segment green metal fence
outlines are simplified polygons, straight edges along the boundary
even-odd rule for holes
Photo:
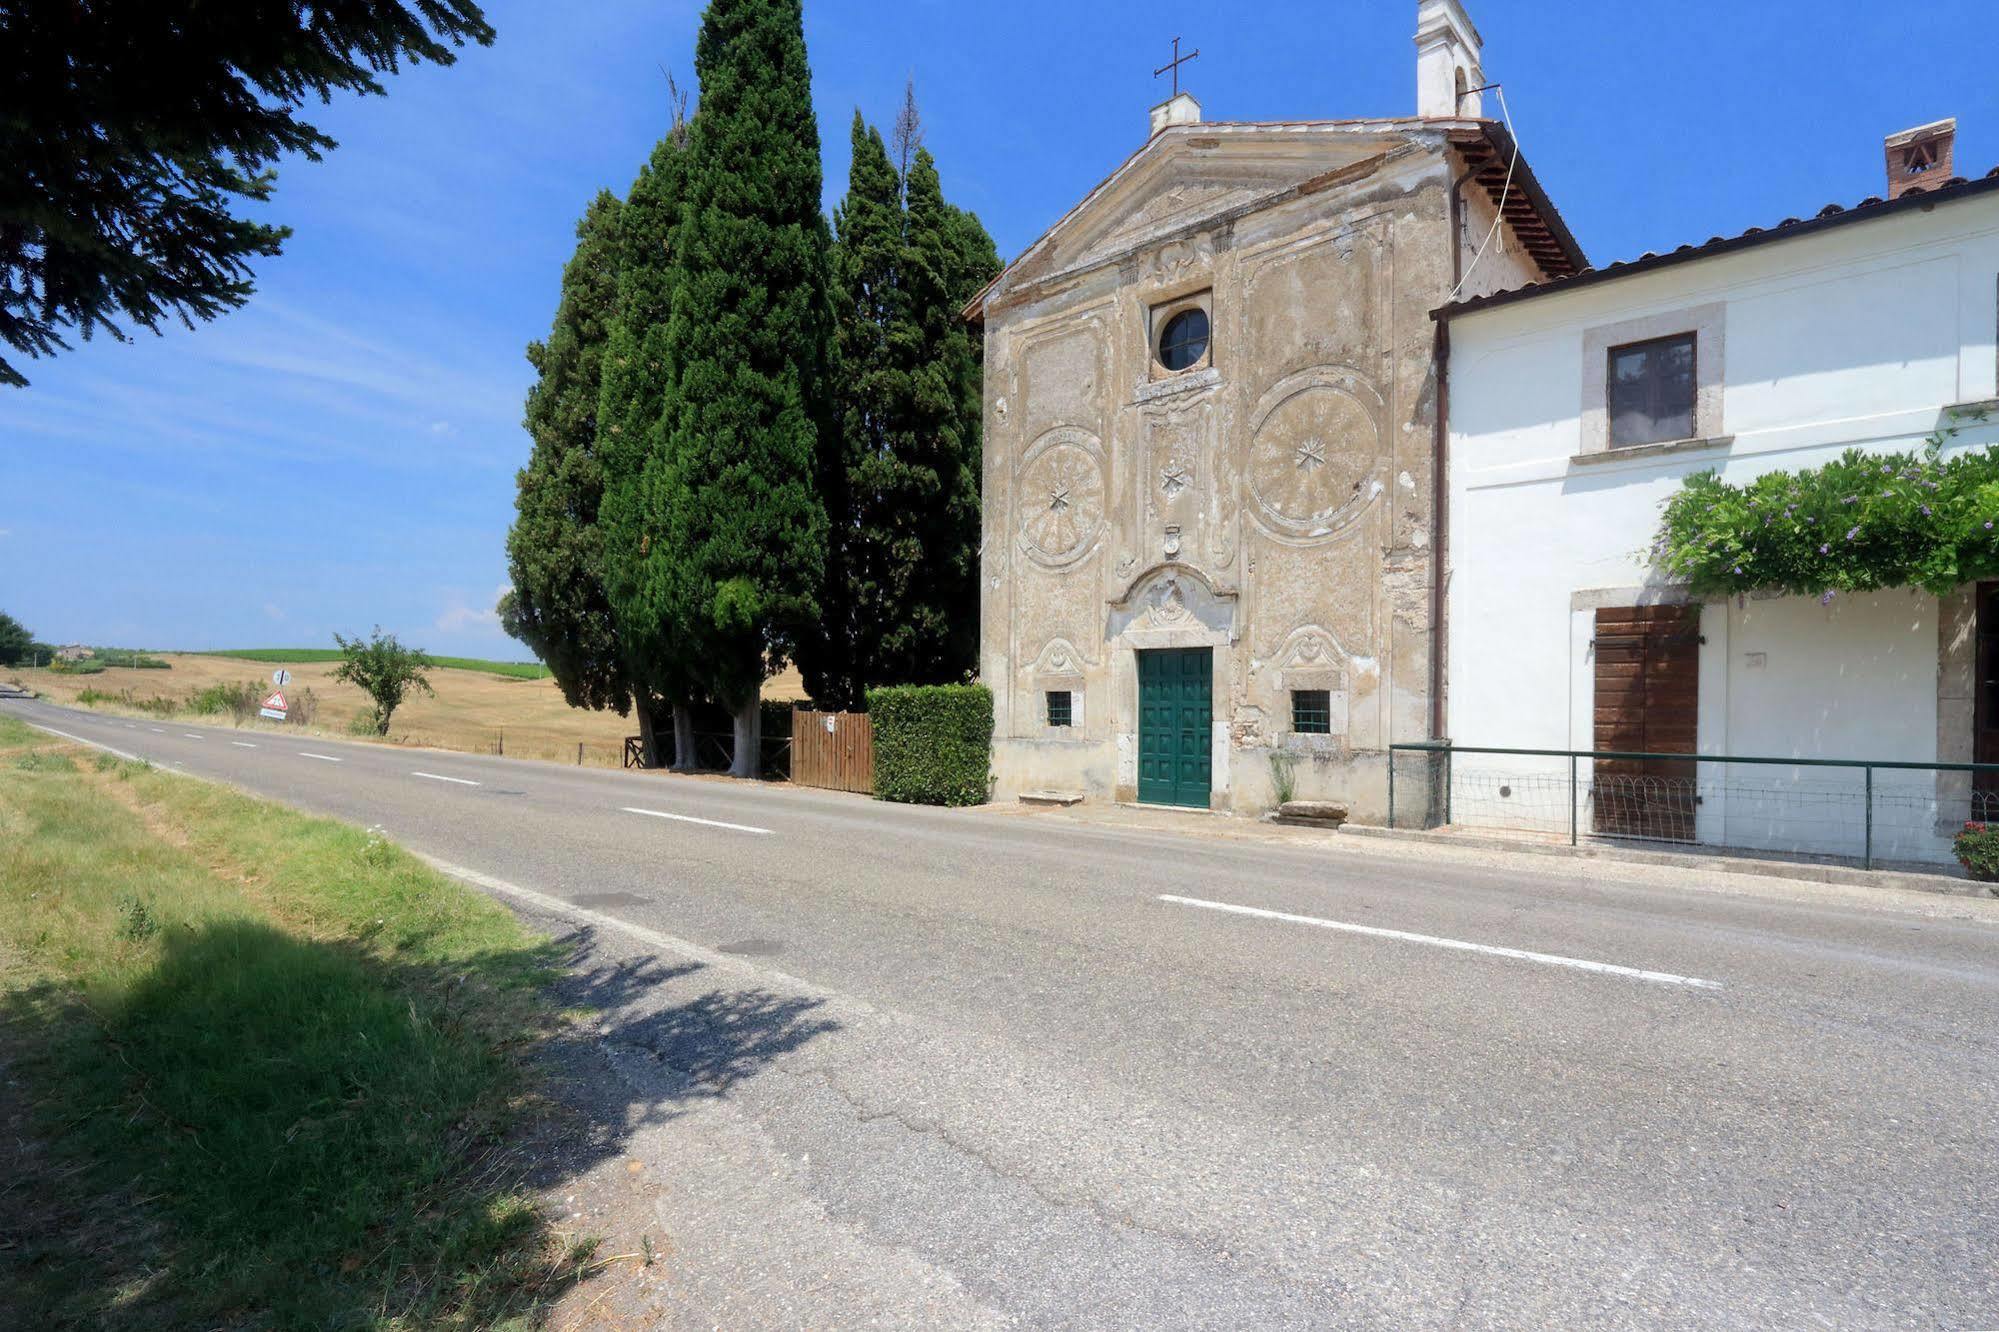
[[[1653,842],[1855,859],[1869,869],[1882,860],[1947,862],[1949,838],[1966,822],[1999,821],[1999,764],[1947,763],[1469,746],[1436,741],[1391,744],[1388,779],[1389,826],[1483,828],[1581,840]],[[1649,766],[1654,772],[1597,771],[1597,764]]]

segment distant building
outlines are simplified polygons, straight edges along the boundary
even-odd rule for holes
[[[1648,550],[1664,502],[1690,473],[1712,468],[1732,482],[1820,465],[1848,450],[1915,450],[1939,427],[1961,427],[1946,449],[1986,447],[1999,440],[1999,179],[1951,179],[1952,121],[1890,137],[1885,198],[1594,271],[1461,300],[1448,308],[1450,436],[1448,719],[1452,741],[1469,746],[1687,753],[1688,761],[1582,767],[1580,827],[1587,832],[1857,856],[1866,833],[1861,773],[1848,770],[1738,767],[1692,761],[1697,754],[1940,762],[1999,761],[1999,585],[1965,586],[1942,598],[1901,590],[1831,598],[1758,596],[1699,604],[1656,572]],[[1967,774],[1881,772],[1872,806],[1875,855],[1941,861],[1964,818],[1999,805],[1977,803]],[[1455,807],[1532,821],[1531,794],[1566,786],[1568,761],[1465,756],[1453,759]],[[1540,817],[1568,831],[1567,796],[1540,804]]]
[[[1481,40],[1457,0],[1426,0],[1418,6],[1416,116],[1266,123],[1203,123],[1198,102],[1182,91],[1152,110],[1146,143],[1007,268],[966,312],[984,327],[986,404],[980,677],[995,693],[994,770],[1001,799],[1044,788],[1091,797],[1253,812],[1273,803],[1272,756],[1289,756],[1299,796],[1343,800],[1374,821],[1386,814],[1386,745],[1435,735],[1440,409],[1432,311],[1456,295],[1570,276],[1586,262],[1501,124],[1482,116]]]
[[[92,658],[95,654],[92,648],[80,645],[70,645],[57,649],[54,657],[61,662],[74,662]]]

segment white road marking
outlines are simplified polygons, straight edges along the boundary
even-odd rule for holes
[[[775,835],[774,830],[766,828],[714,820],[656,810],[631,807],[622,807],[624,812],[658,818],[709,826],[761,835]]]
[[[724,954],[681,938],[512,883],[420,852],[411,853],[444,874],[492,892],[514,898],[547,913],[565,917],[632,937],[662,952],[676,953],[716,970],[760,979],[764,984],[827,1000],[857,1014],[872,1016],[878,1011],[863,999],[803,979],[789,973],[730,954]]]
[[[104,751],[122,759],[135,762],[145,761],[138,756],[105,744],[25,719],[27,725],[49,734]]]
[[[340,758],[306,751],[297,751],[300,756],[306,757],[323,761],[338,763],[344,761]]]
[[[165,734],[163,728],[147,728],[154,733],[161,734]]]
[[[1720,982],[1575,958],[1476,943],[1404,931],[1336,921],[1233,904],[1161,894],[1157,900],[1192,907],[1406,942],[1659,983],[1706,989],[1721,989]]]
[[[478,786],[483,784],[477,781],[435,774],[419,771],[412,771],[411,776],[433,780],[470,786]]]
[[[233,740],[229,743],[237,747],[254,748],[258,747],[255,743],[245,742],[238,740]]]
[[[196,733],[183,733],[184,738],[189,738],[199,740],[205,739],[205,737]]]

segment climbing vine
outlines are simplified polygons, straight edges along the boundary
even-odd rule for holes
[[[1942,595],[1970,581],[1999,576],[1999,445],[1942,457],[1944,445],[1970,424],[1987,419],[1983,410],[1954,417],[1915,451],[1870,454],[1854,448],[1821,467],[1794,472],[1773,472],[1741,485],[1724,482],[1712,469],[1689,476],[1667,503],[1651,556],[1665,574],[1703,597],[1769,590],[1830,600],[1837,594],[1907,586]]]

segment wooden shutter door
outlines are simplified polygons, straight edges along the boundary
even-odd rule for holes
[[[1647,606],[1596,610],[1594,666],[1594,746],[1595,750],[1693,755],[1696,751],[1700,636],[1698,606]],[[1694,839],[1695,765],[1692,759],[1596,760],[1592,788],[1593,828],[1599,834],[1683,841]]]

